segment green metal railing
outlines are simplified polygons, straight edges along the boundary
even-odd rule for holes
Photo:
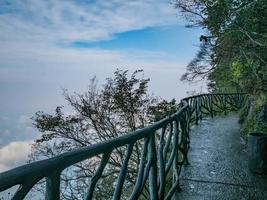
[[[136,178],[130,194],[127,198],[132,200],[140,197],[147,187],[147,198],[154,200],[161,199],[170,199],[176,191],[180,191],[179,182],[179,178],[183,164],[188,164],[187,154],[190,142],[189,136],[190,124],[197,124],[203,117],[208,116],[212,117],[222,111],[225,115],[229,111],[235,111],[239,109],[244,102],[246,95],[242,93],[234,94],[205,94],[193,96],[181,100],[178,111],[170,116],[142,129],[136,131],[110,140],[56,156],[52,158],[31,163],[8,171],[0,174],[0,191],[3,191],[16,185],[20,185],[12,199],[23,199],[37,182],[44,178],[46,179],[46,194],[45,198],[48,200],[55,200],[60,199],[60,176],[63,170],[79,162],[98,156],[101,160],[93,176],[89,178],[90,182],[86,199],[93,199],[96,185],[108,164],[111,154],[117,148],[126,147],[124,159],[119,170],[112,199],[116,200],[121,198],[124,186],[127,182],[126,178],[130,160],[134,149],[134,145],[138,143],[139,147],[142,152],[138,160],[138,165],[134,166],[136,171]]]

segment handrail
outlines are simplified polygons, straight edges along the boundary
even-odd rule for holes
[[[215,94],[204,94],[192,96],[182,99],[179,105],[179,110],[175,113],[157,122],[142,129],[99,143],[95,144],[69,152],[64,153],[49,159],[38,161],[15,168],[0,174],[0,192],[12,187],[16,185],[20,185],[13,198],[14,199],[23,199],[34,185],[41,179],[46,178],[46,199],[51,200],[60,199],[60,174],[64,169],[77,163],[96,156],[103,155],[100,164],[93,177],[91,177],[90,187],[86,199],[92,199],[96,183],[100,179],[114,149],[121,147],[127,147],[127,151],[120,169],[113,198],[120,200],[129,162],[133,149],[133,145],[139,143],[143,148],[143,152],[136,170],[137,177],[131,194],[128,199],[137,199],[142,193],[145,186],[149,185],[149,194],[150,199],[171,199],[175,191],[179,190],[179,177],[181,170],[182,164],[188,164],[187,154],[190,142],[189,136],[190,124],[194,123],[197,124],[203,117],[208,115],[212,117],[217,113],[223,111],[225,115],[229,111],[235,111],[240,109],[246,97],[245,93],[227,93],[223,94],[219,93]],[[167,191],[166,184],[168,177],[172,177],[171,186]]]

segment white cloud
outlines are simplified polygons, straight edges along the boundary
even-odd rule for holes
[[[95,75],[102,77],[110,76],[115,69],[125,67],[129,69],[143,68],[148,75],[150,71],[171,69],[177,72],[185,65],[186,61],[183,60],[178,62],[165,53],[142,51],[126,51],[114,50],[110,51],[101,49],[86,49],[68,48],[68,44],[76,40],[84,40],[88,41],[99,40],[104,40],[113,38],[115,34],[128,31],[158,26],[166,26],[179,23],[176,13],[177,11],[170,4],[168,0],[113,0],[105,1],[101,0],[91,1],[80,0],[76,1],[67,0],[63,1],[59,0],[15,0],[5,5],[5,12],[0,10],[0,73],[1,81],[7,84],[17,82],[42,82],[43,80],[47,83],[49,77],[56,87],[68,87],[62,81],[67,79],[71,80],[67,74],[64,78],[64,74],[72,70],[69,75],[74,75],[79,72],[80,76],[86,74],[87,79]],[[11,105],[7,100],[4,100]]]
[[[158,26],[166,26],[176,24],[180,21],[177,17],[177,12],[169,2],[165,0],[112,0],[106,1],[100,0],[92,1],[78,0],[80,1],[68,0],[15,0],[5,5],[5,12],[0,13],[0,73],[1,81],[7,84],[16,82],[37,84],[43,81],[47,85],[53,83],[55,87],[70,87],[66,84],[66,80],[73,80],[76,74],[80,76],[79,81],[80,85],[87,85],[88,82],[81,82],[86,73],[86,80],[94,75],[98,77],[109,77],[116,68],[139,69],[141,68],[145,70],[145,74],[153,74],[164,72],[173,74],[169,79],[177,81],[180,78],[175,74],[181,74],[187,61],[175,59],[166,53],[142,51],[90,49],[67,48],[68,44],[76,40],[85,40],[87,41],[111,39],[116,33]],[[12,105],[8,100],[14,97],[8,97],[2,101]],[[31,95],[31,103],[38,95]],[[24,98],[26,94],[22,94],[21,102],[28,97]]]
[[[75,40],[85,40],[89,41],[98,40],[110,39],[114,34],[122,32],[146,28],[147,27],[162,26],[175,24],[179,21],[176,15],[177,10],[172,7],[168,1],[164,0],[113,0],[105,1],[101,0],[91,1],[83,1],[39,0],[16,0],[5,5],[5,12],[0,13],[0,26],[1,30],[0,35],[3,40],[11,39],[13,40],[34,40],[59,41],[63,42]]]
[[[52,83],[54,88],[49,88],[51,94],[56,93],[61,97],[62,92],[60,87],[82,91],[86,88],[90,78],[96,75],[98,79],[103,79],[106,77],[110,77],[116,68],[128,69],[133,70],[140,69],[144,69],[147,76],[151,78],[152,91],[159,95],[168,98],[178,95],[173,93],[171,87],[179,87],[179,91],[183,90],[186,91],[188,86],[179,82],[179,76],[185,72],[185,66],[188,60],[179,60],[175,57],[163,52],[140,51],[91,49],[62,48],[57,46],[42,43],[34,44],[21,43],[21,46],[18,48],[16,43],[9,45],[10,52],[4,48],[0,49],[0,58],[2,57],[0,64],[7,67],[0,68],[1,79],[7,83],[15,82],[13,80],[19,80],[25,83],[29,82],[32,83],[32,87],[41,88],[40,84],[45,84],[47,88]],[[35,94],[28,89],[31,94],[26,95],[26,93],[21,94],[27,96],[20,99],[25,102],[27,97],[32,98],[26,101],[34,102],[32,105],[33,108],[36,103],[46,102],[45,105],[51,105],[50,103],[55,101],[55,95],[46,99],[36,99],[40,95],[38,90]],[[16,105],[13,100],[5,101],[11,105]],[[184,96],[186,92],[178,94]],[[19,51],[15,49],[22,49],[24,51]],[[42,92],[47,92],[45,88]]]
[[[29,141],[18,141],[12,142],[5,146],[1,148],[0,149],[0,172],[2,172],[17,166],[24,163],[26,161],[27,157],[30,152],[30,145],[34,142],[31,140]]]

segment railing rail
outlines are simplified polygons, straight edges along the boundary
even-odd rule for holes
[[[161,199],[170,199],[176,191],[180,189],[179,184],[179,177],[181,170],[182,164],[188,164],[187,154],[190,142],[189,135],[190,126],[192,123],[197,124],[205,116],[213,117],[217,113],[222,112],[226,115],[228,111],[237,111],[242,105],[246,97],[245,93],[233,93],[229,94],[205,94],[188,97],[181,100],[178,111],[170,116],[140,130],[103,142],[62,154],[48,159],[35,162],[21,166],[0,174],[0,192],[10,188],[16,185],[20,185],[12,199],[23,199],[37,182],[46,177],[46,199],[51,200],[60,199],[60,174],[64,169],[77,163],[96,156],[102,155],[100,163],[94,174],[90,179],[88,193],[85,199],[92,199],[96,185],[109,161],[112,152],[117,148],[122,147],[126,147],[126,152],[117,177],[115,190],[112,199],[120,199],[126,179],[129,161],[133,152],[133,147],[138,142],[142,148],[142,153],[138,161],[139,165],[134,166],[136,169],[136,179],[131,194],[127,197],[132,200],[139,198],[145,187],[149,187],[148,194],[150,199],[154,200]],[[165,186],[169,184],[168,188]]]

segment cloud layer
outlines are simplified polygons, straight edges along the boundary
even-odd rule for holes
[[[30,152],[30,144],[33,142],[31,141],[19,141],[15,142],[12,142],[5,146],[1,148],[0,149],[0,173],[16,166],[20,165],[24,163],[27,157]]]
[[[13,1],[5,1],[0,4],[0,26],[1,30],[0,35],[2,40],[11,39],[10,34],[12,34],[12,39],[17,40],[21,39],[26,40],[40,40],[40,38],[59,42],[66,42],[74,40],[83,40],[90,41],[110,39],[117,33],[158,26],[177,24],[178,20],[176,16],[176,11],[167,0],[132,0],[128,1],[122,0],[112,0],[106,1],[98,0],[94,1],[80,0],[67,0],[63,1],[57,0],[15,0]]]

